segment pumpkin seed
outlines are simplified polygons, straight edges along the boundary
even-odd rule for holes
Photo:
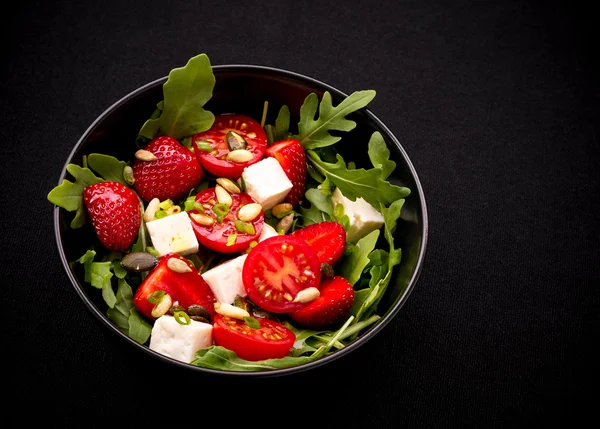
[[[240,135],[234,131],[229,130],[226,135],[226,140],[229,147],[231,151],[246,149],[247,143],[245,139]]]
[[[220,185],[226,190],[231,193],[237,194],[241,192],[240,188],[231,180],[227,178],[218,178],[217,177],[216,182]]]
[[[149,253],[145,252],[132,252],[125,255],[121,260],[121,264],[127,271],[134,272],[145,272],[149,271],[155,267],[158,262],[157,258],[153,255]]]
[[[295,298],[294,297],[294,302],[307,303],[313,301],[319,297],[320,296],[320,292],[318,288],[314,287],[309,287],[307,288],[299,291]]]
[[[224,204],[228,207],[231,207],[233,201],[231,196],[222,186],[217,184],[215,187],[215,191],[216,197],[218,201],[220,204]]]
[[[254,156],[251,152],[245,149],[237,149],[239,150],[234,150],[229,152],[225,158],[229,161],[240,163],[246,162],[252,159]]]
[[[238,218],[243,221],[250,222],[254,220],[260,213],[262,209],[261,205],[257,203],[252,203],[242,206],[238,211]]]
[[[168,312],[172,305],[172,299],[169,294],[165,294],[162,298],[153,308],[151,312],[152,317],[157,318],[161,317]]]
[[[215,219],[212,217],[206,214],[202,213],[189,213],[189,216],[197,223],[204,226],[211,226],[215,223]]]
[[[192,270],[187,263],[182,260],[175,257],[171,257],[167,262],[167,265],[169,269],[175,272],[180,273],[184,273],[191,272]]]
[[[209,321],[211,320],[211,316],[207,309],[204,307],[200,305],[196,304],[193,304],[188,307],[187,313],[191,316],[189,317],[201,317]]]
[[[159,209],[160,201],[158,198],[153,198],[148,204],[144,213],[143,218],[145,222],[150,222],[156,219],[155,214]]]
[[[142,149],[139,150],[135,152],[135,156],[138,160],[143,161],[150,162],[148,161],[153,161],[157,160],[157,158],[152,152]]]
[[[135,181],[135,180],[132,167],[130,166],[125,166],[123,170],[123,176],[125,180],[129,185],[133,185]]]

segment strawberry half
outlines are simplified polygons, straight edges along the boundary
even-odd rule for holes
[[[292,182],[293,186],[284,201],[295,206],[301,202],[304,196],[306,176],[307,172],[306,155],[300,142],[295,139],[288,139],[279,141],[267,146],[266,152],[266,156],[275,158],[281,165],[288,178]]]
[[[311,224],[296,230],[290,234],[302,239],[312,247],[316,252],[321,263],[326,263],[333,266],[341,257],[344,253],[346,242],[346,231],[340,223],[333,221],[325,221],[317,223]]]
[[[157,159],[151,160],[142,160],[143,156],[137,156],[133,163],[134,187],[144,201],[149,201],[156,197],[162,201],[167,199],[178,200],[186,196],[192,188],[196,187],[203,178],[204,170],[193,152],[171,137],[161,136],[151,141],[143,150],[151,153]]]
[[[292,319],[306,327],[311,328],[318,329],[330,327],[340,321],[348,315],[354,302],[354,290],[351,284],[343,277],[336,276],[331,279],[322,280],[320,287],[320,296],[316,299],[308,304],[303,308],[289,314]]]
[[[83,200],[89,214],[97,235],[103,246],[112,251],[125,252],[133,243],[137,237],[141,221],[141,209],[139,199],[133,190],[118,182],[109,181],[90,185],[83,190]]]
[[[150,319],[157,319],[151,315],[155,304],[148,300],[155,292],[160,291],[170,295],[173,305],[178,304],[186,309],[193,304],[202,305],[213,317],[215,314],[214,304],[216,300],[211,288],[198,271],[190,262],[183,257],[174,253],[169,253],[160,258],[157,265],[144,280],[137,289],[134,298],[134,304],[138,311]],[[180,272],[169,267],[169,260],[174,258],[178,259],[186,264],[190,271]]]

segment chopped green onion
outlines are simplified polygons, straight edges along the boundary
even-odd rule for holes
[[[234,222],[236,227],[237,231],[244,233],[245,233],[252,235],[256,233],[255,229],[252,223],[247,222],[236,219]]]
[[[227,237],[227,241],[226,246],[231,246],[234,244],[235,244],[237,238],[237,234],[232,234]]]
[[[166,210],[172,206],[173,206],[173,202],[171,199],[167,199],[159,203],[159,207],[163,210]]]
[[[155,213],[155,218],[158,219],[166,218],[167,214],[165,211],[161,210],[157,210]]]
[[[147,246],[146,249],[146,251],[156,257],[158,257],[160,256],[158,252],[153,246]]]
[[[257,319],[251,316],[245,316],[243,319],[247,326],[251,327],[249,328],[259,329],[262,327],[261,326]]]
[[[221,203],[219,203],[214,205],[212,209],[215,214],[217,217],[217,221],[221,223],[226,215],[228,214],[230,209],[228,205]]]
[[[239,180],[239,184],[242,191],[242,192],[246,192],[246,186],[245,181],[242,175]]]
[[[204,209],[200,203],[196,201],[195,196],[190,196],[189,198],[188,196],[184,202],[184,210],[187,212],[192,210],[196,210],[200,212],[204,212]]]
[[[202,151],[209,152],[213,150],[213,149],[209,142],[200,140],[196,141],[195,142],[195,143],[198,149]]]
[[[182,325],[188,325],[192,322],[188,314],[183,311],[174,311],[173,316],[178,323]]]
[[[152,304],[156,304],[160,302],[164,296],[166,291],[162,290],[155,290],[152,294],[148,296],[147,300]]]

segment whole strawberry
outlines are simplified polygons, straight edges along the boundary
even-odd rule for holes
[[[270,157],[274,157],[280,164],[291,182],[294,185],[287,195],[284,201],[295,206],[301,202],[304,196],[305,190],[305,184],[307,171],[306,156],[303,148],[300,142],[295,139],[288,139],[276,142],[268,146],[266,150],[266,155]]]
[[[173,138],[166,136],[154,138],[143,150],[136,152],[136,158],[133,163],[134,187],[144,201],[149,201],[156,197],[162,201],[167,199],[178,200],[186,196],[190,190],[198,185],[203,177],[204,171],[194,153]]]
[[[139,199],[133,190],[118,182],[109,181],[90,185],[83,190],[83,200],[86,207],[99,240],[109,251],[125,252],[133,243],[137,237],[141,221],[142,214]]]
[[[330,279],[323,280],[319,286],[320,296],[301,309],[289,314],[292,319],[304,326],[310,328],[318,329],[330,327],[339,322],[348,315],[354,302],[354,290],[351,284],[343,277],[336,276]]]

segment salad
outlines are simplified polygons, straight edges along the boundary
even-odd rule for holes
[[[264,101],[262,118],[252,118],[232,109],[228,112],[211,112],[204,107],[211,98],[216,80],[206,53],[191,58],[184,67],[172,69],[163,87],[163,97],[132,143],[131,158],[122,160],[103,153],[87,153],[81,165],[67,164],[70,177],[49,192],[47,199],[73,215],[69,217],[71,229],[89,228],[96,239],[70,266],[104,299],[107,318],[130,338],[165,356],[194,366],[233,371],[258,371],[302,365],[342,349],[380,319],[376,309],[401,258],[401,249],[395,247],[393,237],[408,190],[387,180],[396,167],[381,133],[373,132],[368,143],[367,157],[373,168],[358,168],[353,160],[344,160],[337,149],[346,142],[343,136],[357,125],[345,116],[364,108],[375,97],[375,90],[355,91],[334,107],[330,93],[308,95],[301,106],[297,125],[292,120],[289,106],[280,106],[274,123],[267,123],[268,100]]]

